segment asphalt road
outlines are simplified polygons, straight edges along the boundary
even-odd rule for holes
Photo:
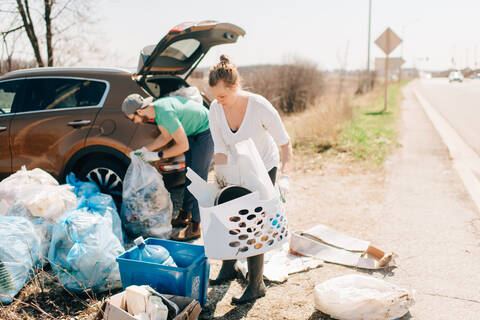
[[[417,83],[417,89],[454,129],[467,144],[480,156],[480,79],[467,79],[461,83],[455,82],[449,83],[447,78],[436,78],[432,79],[425,79]]]

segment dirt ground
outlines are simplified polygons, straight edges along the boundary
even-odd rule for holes
[[[317,224],[324,224],[353,236],[367,240],[375,233],[374,207],[380,203],[384,193],[384,172],[382,168],[368,169],[344,159],[341,154],[336,156],[327,156],[319,154],[316,159],[305,161],[297,159],[294,169],[291,173],[291,187],[287,204],[287,214],[290,231],[306,230]],[[315,285],[333,277],[359,271],[352,268],[326,263],[319,268],[288,276],[288,281],[281,284],[267,283],[267,295],[253,303],[240,306],[230,305],[231,298],[241,294],[246,284],[241,281],[233,281],[228,284],[208,287],[208,302],[200,316],[205,319],[331,319],[315,310],[313,292]],[[221,265],[220,261],[211,260],[210,278],[215,278]]]
[[[296,157],[291,175],[291,184],[287,202],[287,214],[290,231],[305,230],[320,222],[350,235],[369,240],[375,228],[372,210],[383,196],[384,173],[382,169],[366,169],[359,165],[349,161],[340,154],[335,156],[319,154],[314,158]],[[354,269],[326,263],[319,268],[289,276],[288,281],[281,284],[267,283],[267,295],[255,302],[240,306],[235,306],[230,303],[232,297],[241,295],[246,284],[240,280],[217,286],[209,286],[207,302],[199,318],[201,319],[331,319],[314,309],[313,289],[316,284],[333,277],[354,272]],[[0,309],[0,319],[73,319],[78,320],[95,319],[102,299],[109,297],[109,292],[98,295],[71,295],[60,286],[51,270],[46,270],[38,274],[36,280],[24,287],[15,303]],[[210,278],[215,278],[221,265],[221,261],[211,260]],[[181,198],[181,190],[171,190],[175,208]],[[202,244],[202,238],[193,243]]]

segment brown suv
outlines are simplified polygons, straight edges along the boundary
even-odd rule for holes
[[[154,123],[150,125],[136,125],[125,117],[121,110],[121,105],[127,94],[136,93],[145,96],[161,97],[183,86],[188,86],[186,79],[213,45],[232,43],[245,31],[232,24],[208,21],[199,23],[185,23],[173,28],[157,45],[144,48],[141,53],[138,69],[135,74],[122,69],[80,68],[42,68],[14,71],[0,77],[0,180],[26,165],[28,169],[42,168],[62,182],[70,171],[74,172],[82,179],[88,178],[98,183],[104,192],[110,193],[116,198],[121,197],[123,178],[130,161],[129,152],[147,144],[160,133]],[[168,188],[183,184],[185,180],[184,169],[184,156],[157,163]]]

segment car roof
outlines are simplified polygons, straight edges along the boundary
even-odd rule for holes
[[[35,76],[65,76],[88,77],[114,76],[117,75],[126,75],[131,76],[133,73],[125,69],[117,68],[88,68],[66,67],[44,67],[38,68],[24,69],[13,71],[0,76],[0,80],[14,79],[19,78]]]

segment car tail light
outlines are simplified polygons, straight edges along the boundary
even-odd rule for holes
[[[168,172],[169,171],[185,169],[185,162],[182,162],[174,164],[169,164],[159,165],[159,169],[162,171]]]

